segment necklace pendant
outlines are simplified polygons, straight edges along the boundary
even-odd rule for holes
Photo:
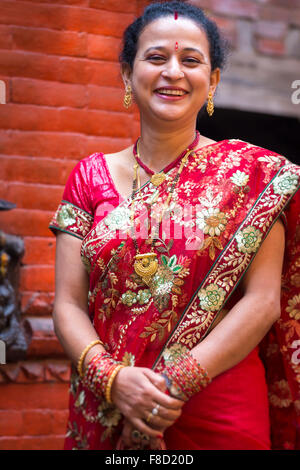
[[[151,179],[151,183],[155,186],[157,187],[162,184],[165,180],[166,179],[166,175],[163,173],[158,173],[153,175],[152,175]]]
[[[139,254],[135,256],[134,269],[136,274],[139,275],[148,286],[151,280],[157,271],[158,267],[158,262],[156,253],[151,252],[149,253]]]

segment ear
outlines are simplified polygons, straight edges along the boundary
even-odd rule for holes
[[[217,68],[213,70],[210,77],[210,82],[209,91],[211,91],[214,96],[214,94],[221,77],[220,69],[218,68]]]
[[[132,72],[129,64],[125,63],[122,63],[121,68],[121,75],[126,89],[128,85],[131,85],[131,80]]]

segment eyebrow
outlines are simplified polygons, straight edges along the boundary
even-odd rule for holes
[[[201,55],[204,60],[205,58],[204,54],[199,50],[200,49],[189,47],[187,47],[182,50],[184,51],[189,51],[196,52]],[[150,46],[145,52],[145,54],[149,52],[149,51],[153,49],[160,50],[165,50],[166,48],[162,46]]]

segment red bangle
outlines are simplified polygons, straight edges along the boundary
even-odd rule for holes
[[[202,367],[196,359],[192,356],[190,352],[185,352],[178,357],[172,360],[165,360],[165,367],[162,372],[162,374],[165,378],[167,383],[167,387],[170,394],[175,397],[186,401],[194,395],[204,389],[211,381],[205,368]]]

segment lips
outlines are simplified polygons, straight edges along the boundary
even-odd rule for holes
[[[165,87],[161,87],[155,90],[155,93],[158,93],[163,95],[174,96],[182,96],[188,93],[189,92],[183,89],[184,88],[176,87],[171,87],[167,86]]]

